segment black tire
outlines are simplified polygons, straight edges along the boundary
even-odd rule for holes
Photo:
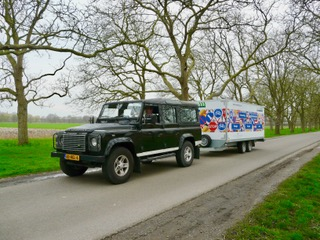
[[[113,184],[121,184],[127,182],[132,174],[134,165],[134,162],[132,154],[127,148],[122,147],[118,147],[113,150],[107,160],[103,163],[102,167],[102,171],[104,176],[107,180]]]
[[[178,165],[178,166],[183,167],[188,167],[192,165],[194,157],[194,147],[192,143],[188,141],[185,141],[182,146],[180,150],[176,153],[176,161]]]
[[[69,165],[66,160],[62,159],[60,159],[60,169],[67,175],[71,177],[81,176],[82,175],[87,171],[88,167],[82,166],[73,165]]]
[[[202,135],[201,140],[201,147],[209,147],[211,143],[211,137],[207,135]]]
[[[246,152],[251,152],[252,150],[253,145],[252,141],[247,141],[246,144]]]
[[[246,142],[238,142],[237,144],[238,152],[241,153],[245,153],[246,151]]]

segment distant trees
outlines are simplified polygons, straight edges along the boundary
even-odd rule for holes
[[[50,114],[46,116],[42,116],[42,117],[35,115],[30,115],[29,113],[28,118],[28,122],[31,123],[89,123],[89,120],[91,116],[85,116],[87,115],[81,116],[66,116],[62,117],[55,114]],[[17,122],[17,114],[13,113],[8,113],[0,112],[0,122]]]
[[[319,129],[320,123],[319,110],[314,109],[319,109],[320,103],[318,102],[320,94],[320,76],[313,73],[301,66],[299,60],[288,53],[283,53],[262,63],[257,67],[256,72],[259,83],[255,90],[256,94],[255,96],[259,104],[264,105],[266,110],[266,114],[275,125],[275,133],[279,135],[284,122],[287,122],[292,133],[297,125],[302,128],[303,133],[308,126],[308,129],[315,128]]]

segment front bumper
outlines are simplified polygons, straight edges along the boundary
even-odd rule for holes
[[[105,162],[106,157],[104,156],[94,156],[90,155],[78,154],[80,158],[77,162],[82,163],[98,163],[100,164]],[[66,153],[60,152],[51,152],[51,157],[60,157],[58,158],[63,159],[67,160],[65,157]]]

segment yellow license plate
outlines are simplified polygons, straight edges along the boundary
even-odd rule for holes
[[[79,155],[69,154],[65,154],[65,159],[68,160],[75,161],[79,161],[80,160],[80,156]]]

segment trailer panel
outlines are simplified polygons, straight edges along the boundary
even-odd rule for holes
[[[201,151],[221,151],[229,147],[236,147],[241,148],[241,143],[243,142],[247,144],[247,148],[251,149],[250,145],[254,146],[256,141],[264,141],[264,128],[265,124],[264,115],[264,108],[263,106],[226,99],[216,99],[212,100],[201,101],[198,103],[199,107],[199,112],[200,124],[202,131],[202,146]]]

